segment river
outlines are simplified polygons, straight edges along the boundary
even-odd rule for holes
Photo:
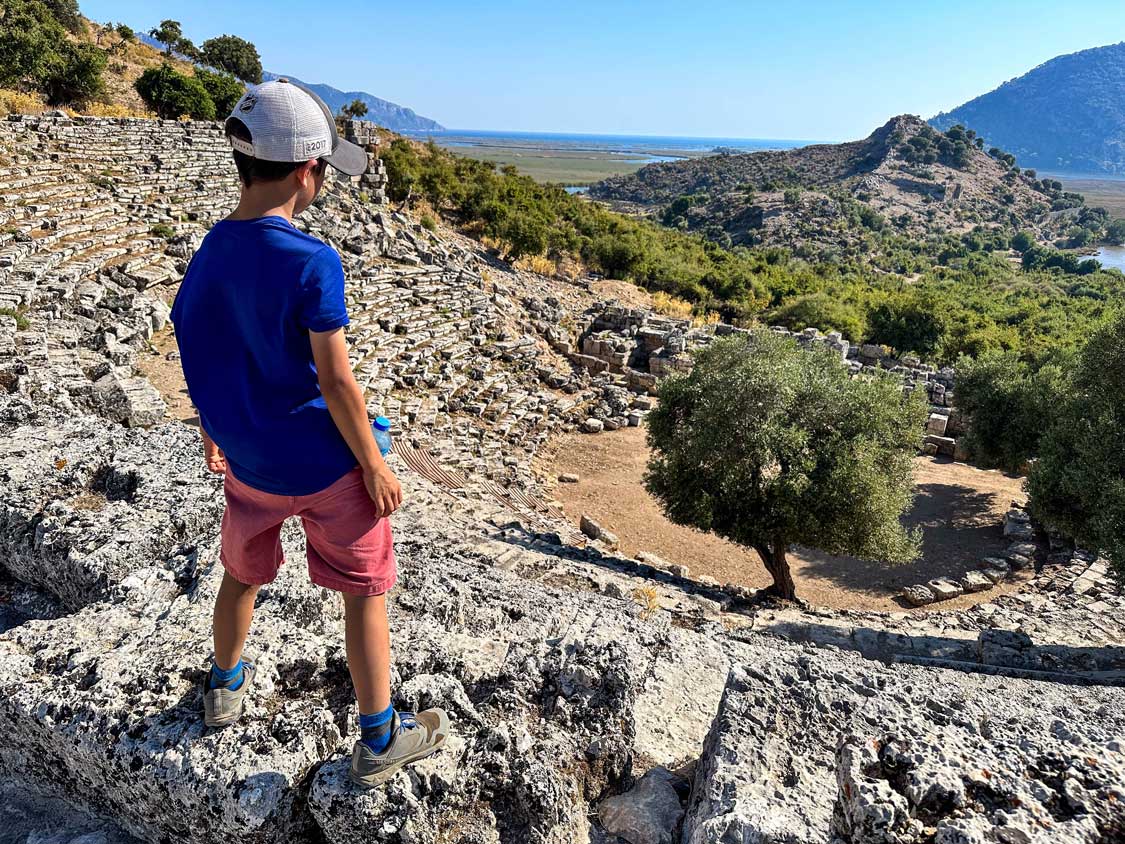
[[[1102,246],[1094,256],[1102,265],[1105,269],[1117,269],[1125,272],[1125,246]]]

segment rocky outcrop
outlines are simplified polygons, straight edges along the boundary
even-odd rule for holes
[[[682,840],[691,844],[718,844],[725,841],[830,842],[1111,841],[1125,833],[1125,690],[1096,689],[1077,697],[1064,687],[962,674],[951,685],[948,672],[908,666],[878,667],[857,657],[825,650],[814,654],[786,649],[767,662],[733,667],[697,776]]]

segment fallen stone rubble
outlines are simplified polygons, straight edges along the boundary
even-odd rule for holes
[[[538,844],[745,841],[1104,842],[1120,840],[1122,695],[1125,601],[1097,558],[1062,548],[1024,554],[1039,573],[1026,590],[964,611],[920,615],[836,612],[752,603],[746,589],[707,581],[649,555],[630,561],[613,552],[613,536],[593,522],[580,534],[548,500],[530,465],[538,447],[557,432],[641,424],[657,377],[685,365],[687,348],[709,340],[689,325],[599,300],[587,288],[508,268],[454,232],[431,233],[382,202],[385,177],[376,158],[363,178],[336,181],[300,225],[339,248],[348,274],[352,354],[371,409],[392,417],[406,504],[395,517],[401,581],[390,597],[396,706],[446,706],[457,729],[447,748],[369,793],[354,792],[344,778],[356,714],[342,648],[340,598],[307,582],[300,531],[287,527],[283,573],[262,590],[248,648],[260,677],[242,723],[222,731],[205,730],[198,715],[219,566],[220,481],[203,470],[197,429],[166,417],[160,393],[140,373],[155,332],[165,331],[169,294],[206,228],[231,202],[230,157],[215,123],[52,117],[13,118],[0,127],[0,186],[25,202],[0,204],[0,336],[0,765],[4,838],[19,842],[246,841]],[[805,333],[800,342],[827,345],[851,366],[895,369],[934,405],[931,436],[950,436],[952,375]]]

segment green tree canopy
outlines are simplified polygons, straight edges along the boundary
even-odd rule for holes
[[[872,309],[868,318],[869,331],[868,338],[872,343],[885,344],[899,353],[913,352],[923,356],[930,356],[939,347],[945,331],[945,320],[942,315],[940,303],[932,301],[923,301],[913,296],[892,298]]]
[[[170,55],[174,49],[177,49],[184,37],[180,21],[169,19],[164,19],[160,24],[149,31],[149,35],[160,43],[165,45],[166,53]]]
[[[346,119],[355,118],[361,118],[368,113],[368,105],[361,100],[357,98],[350,103],[341,107],[339,112],[340,116]]]
[[[58,45],[53,57],[48,61],[44,71],[41,88],[48,103],[54,105],[87,102],[103,92],[104,86],[102,75],[107,63],[107,53],[90,44],[65,41]]]
[[[798,543],[831,552],[890,562],[908,561],[917,555],[919,538],[902,527],[899,518],[913,499],[912,460],[920,443],[926,406],[918,391],[904,398],[899,379],[887,376],[852,378],[838,359],[824,350],[802,350],[792,339],[764,331],[720,340],[698,352],[690,374],[669,377],[660,383],[658,407],[648,416],[648,443],[653,450],[643,482],[673,522],[711,532],[756,550],[774,581],[771,591],[789,599],[796,595],[786,556],[789,544]]]
[[[162,118],[174,119],[186,114],[195,119],[214,120],[216,115],[215,105],[200,79],[179,73],[166,62],[157,68],[148,68],[136,81],[135,88],[148,105]]]
[[[1036,518],[1075,539],[1080,545],[1107,555],[1120,581],[1125,579],[1125,437],[1121,436],[1125,428],[1125,313],[1118,314],[1093,334],[1079,355],[1067,395],[1053,406],[1049,425],[1040,442],[1039,456],[1028,477],[1029,507]]]
[[[1038,452],[1040,437],[1054,416],[1054,409],[1065,391],[1066,375],[1066,358],[1039,367],[1022,359],[1014,352],[992,352],[977,358],[962,357],[957,363],[956,406],[970,417],[970,421],[964,442],[976,464],[986,467],[999,467],[1017,473]]]
[[[200,57],[202,61],[214,67],[227,71],[243,81],[253,84],[261,84],[263,69],[258,51],[252,43],[233,35],[222,35],[203,42]]]
[[[194,72],[214,104],[214,109],[217,116],[225,116],[231,112],[235,105],[245,92],[246,88],[243,83],[228,73],[212,72],[200,67],[196,67]]]
[[[47,7],[39,0],[8,0],[0,6],[0,87],[15,88],[22,90],[38,89],[45,75],[57,57],[57,45],[66,42],[64,30]]]

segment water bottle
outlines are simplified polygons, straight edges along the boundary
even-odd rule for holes
[[[392,446],[392,440],[390,432],[390,420],[383,416],[377,416],[372,424],[373,432],[378,446],[382,455],[385,456],[390,453]]]

